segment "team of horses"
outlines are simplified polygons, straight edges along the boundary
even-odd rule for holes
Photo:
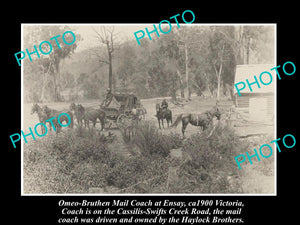
[[[58,120],[58,116],[62,113],[67,113],[71,119],[69,127],[72,128],[74,127],[73,117],[73,113],[68,110],[63,110],[59,111],[54,109],[51,109],[47,106],[40,107],[38,104],[34,104],[32,107],[31,112],[31,114],[36,113],[38,114],[39,121],[42,123],[46,124],[46,120],[51,119],[49,118],[55,117],[55,119],[47,121],[50,125],[49,126],[50,132],[52,129],[52,127],[51,123],[53,123],[53,125],[56,131],[59,132],[61,131],[61,127],[59,124]],[[61,117],[60,115],[60,123],[63,123],[64,121],[67,123],[70,121],[66,115],[62,115]],[[44,134],[45,131],[45,127],[41,126],[41,129]]]
[[[61,127],[59,124],[58,119],[57,121],[58,117],[61,113],[66,113],[70,116],[71,120],[69,127],[72,128],[74,127],[74,116],[75,116],[78,126],[84,126],[89,128],[89,126],[90,120],[93,124],[93,127],[95,127],[98,118],[100,120],[101,126],[101,130],[103,130],[105,126],[105,113],[103,110],[99,109],[89,108],[85,108],[80,104],[76,105],[72,102],[68,110],[63,110],[57,111],[59,110],[52,109],[45,105],[43,106],[42,107],[35,103],[32,107],[31,112],[31,114],[37,113],[40,122],[45,124],[47,119],[51,119],[49,118],[55,117],[55,119],[51,120],[51,121],[47,121],[47,123],[51,123],[52,120],[52,122],[54,127],[57,132],[61,132]],[[64,122],[68,123],[69,121],[68,117],[64,115],[60,116],[60,123]],[[42,132],[44,133],[45,131],[45,127],[41,126]],[[51,124],[50,125],[49,126],[51,132],[52,128]]]
[[[96,109],[91,107],[87,108],[84,107],[80,104],[76,105],[75,103],[71,103],[70,108],[74,113],[75,116],[77,120],[78,126],[83,126],[83,122],[84,122],[84,126],[89,128],[89,126],[90,120],[93,124],[94,129],[95,128],[97,121],[98,118],[101,124],[101,129],[102,131],[105,127],[105,120],[106,116],[105,111],[104,111],[100,108]]]
[[[101,125],[101,131],[105,129],[106,116],[105,111],[100,108],[96,109],[91,107],[84,107],[80,104],[71,103],[71,104],[68,110],[63,110],[59,111],[54,109],[52,109],[47,106],[40,107],[37,103],[32,106],[31,114],[36,113],[38,114],[39,121],[42,123],[46,123],[46,119],[47,120],[53,117],[56,119],[52,120],[54,128],[60,133],[61,127],[57,120],[59,114],[66,113],[70,116],[71,120],[69,127],[72,128],[74,127],[74,122],[73,118],[75,117],[77,121],[77,126],[88,128],[91,121],[95,129],[98,118]],[[211,124],[214,117],[220,120],[221,114],[217,106],[216,106],[209,110],[200,114],[188,113],[183,113],[178,115],[173,124],[172,119],[172,111],[169,109],[165,109],[161,108],[160,104],[156,104],[156,115],[158,122],[160,130],[161,128],[161,123],[164,129],[164,125],[163,121],[166,120],[168,128],[171,127],[177,127],[180,122],[182,122],[182,130],[183,137],[188,124],[201,127],[203,131],[208,128]],[[68,123],[68,118],[64,115],[60,117],[60,123],[64,122]],[[42,132],[45,132],[45,128],[41,125]],[[52,128],[51,123],[49,126],[51,131]],[[47,121],[49,123],[51,121]]]

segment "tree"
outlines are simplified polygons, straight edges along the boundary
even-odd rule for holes
[[[25,71],[27,76],[33,76],[28,72],[30,67],[37,67],[35,72],[42,75],[40,80],[34,82],[40,82],[40,86],[41,90],[40,99],[42,101],[52,100],[57,101],[61,100],[60,91],[60,83],[61,79],[60,68],[62,60],[70,56],[74,51],[77,47],[77,43],[81,40],[80,34],[76,34],[76,42],[70,45],[65,44],[62,40],[62,34],[67,31],[71,31],[71,28],[67,26],[29,26],[24,28],[25,34],[24,42],[25,46],[39,46],[40,42],[45,41],[50,41],[52,48],[51,54],[47,55],[40,54],[40,58],[36,59],[34,63],[27,60],[25,64]],[[67,33],[64,37],[67,43],[71,43],[73,40],[73,36]],[[47,45],[42,45],[43,52],[49,52],[51,46]],[[58,46],[56,41],[49,38],[59,35],[58,40],[60,48]],[[34,37],[31,36],[34,34]]]
[[[117,73],[118,77],[120,80],[120,84],[121,88],[126,89],[130,83],[134,74],[136,70],[135,60],[136,56],[134,47],[129,44],[131,43],[124,43],[123,45],[118,52],[118,58],[119,63],[117,66]]]
[[[181,57],[179,48],[177,44],[177,42],[174,38],[175,36],[173,35],[167,36],[169,37],[163,36],[159,41],[159,46],[160,44],[159,51],[161,56],[161,60],[164,59],[165,65],[165,75],[167,75],[170,79],[170,85],[168,85],[171,96],[174,101],[176,100],[176,92],[178,88],[177,84],[179,80],[179,86],[181,94],[181,97],[184,98],[184,87],[182,75],[180,71],[181,71],[180,64],[181,66]]]
[[[209,58],[215,75],[217,87],[217,99],[219,99],[221,83],[227,90],[229,84],[232,98],[233,96],[232,92],[236,65],[247,64],[251,63],[250,62],[251,51],[253,55],[257,51],[259,57],[263,52],[273,53],[273,43],[270,49],[267,48],[268,42],[272,42],[274,35],[272,28],[265,26],[210,26],[210,36],[209,47],[210,51]],[[256,57],[257,61],[254,63],[262,63],[262,58]],[[259,48],[258,47],[260,43],[264,43]]]
[[[255,60],[251,63],[258,63],[269,62],[273,63],[274,55],[274,27],[270,26],[235,26],[235,33],[236,33],[235,37],[238,44],[238,48],[240,49],[239,56],[239,61],[236,62],[239,64],[250,64],[251,54],[255,56]],[[256,55],[254,54],[259,53]]]
[[[182,28],[174,30],[176,37],[177,42],[177,46],[182,49],[183,47],[184,51],[184,56],[185,74],[185,79],[187,91],[187,99],[190,99],[191,97],[191,93],[189,77],[189,58],[190,40],[189,31],[186,27],[182,27]],[[179,69],[178,71],[178,76],[180,76],[180,81],[182,81],[183,80]],[[183,86],[181,83],[181,87]]]
[[[50,83],[52,82],[51,79],[51,74],[55,73],[54,72],[51,61],[49,59],[45,59],[44,57],[40,63],[39,67],[41,68],[43,77],[42,82],[42,87],[40,100],[43,102],[45,102],[47,99],[46,88],[49,87]],[[57,88],[56,91],[53,92],[55,96],[53,97],[49,98],[51,99],[55,99],[55,98],[56,95],[57,97]],[[56,75],[52,75],[53,78]],[[56,79],[53,80],[56,81]]]
[[[76,38],[77,42],[70,45],[65,44],[62,40],[59,44],[61,48],[59,48],[56,42],[53,42],[52,47],[53,48],[52,52],[49,56],[49,64],[48,66],[54,68],[51,70],[48,69],[48,73],[49,74],[52,76],[53,80],[54,94],[54,101],[58,101],[61,100],[60,93],[60,79],[61,81],[60,65],[63,59],[70,56],[74,51],[77,47],[77,43],[82,38],[77,33]],[[72,30],[67,26],[62,27],[58,26],[42,26],[42,37],[44,37],[44,40],[47,40],[54,36],[59,35],[63,36],[62,35],[64,32]],[[73,40],[73,36],[71,35],[65,35],[65,39],[67,43],[71,43]],[[53,73],[49,73],[51,71]]]
[[[210,26],[209,49],[209,54],[208,56],[210,61],[210,65],[212,65],[212,69],[215,75],[217,87],[217,92],[216,97],[218,102],[220,95],[221,82],[222,84],[223,80],[222,74],[224,77],[224,67],[230,67],[233,72],[236,65],[229,62],[235,61],[234,46],[234,41],[231,37],[233,33],[232,26]]]
[[[104,63],[108,65],[109,65],[109,69],[108,78],[109,82],[108,83],[111,90],[113,89],[113,76],[112,67],[113,53],[115,49],[114,50],[114,45],[116,34],[114,31],[114,27],[106,28],[105,26],[101,26],[99,31],[98,32],[95,28],[94,31],[96,33],[96,37],[101,45],[105,45],[107,51],[107,55],[103,56],[104,55],[100,53],[100,54],[96,52],[97,57],[98,55],[99,61],[100,63]]]
[[[196,62],[199,62],[198,58],[205,57],[201,54],[206,51],[207,45],[207,27],[200,27],[196,26],[196,27],[183,26],[178,29],[175,28],[173,32],[174,32],[177,47],[180,51],[179,52],[180,55],[178,64],[180,68],[178,68],[178,76],[181,83],[181,93],[183,92],[182,87],[184,86],[182,82],[184,80],[181,74],[185,74],[185,81],[187,90],[187,94],[186,98],[191,99],[192,86],[192,82],[194,79],[191,72]]]

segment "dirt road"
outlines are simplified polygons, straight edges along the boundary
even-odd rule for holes
[[[201,113],[209,109],[215,105],[215,101],[211,99],[202,99],[196,96],[192,101],[187,102],[183,102],[184,107],[178,106],[171,103],[167,97],[169,104],[169,109],[172,110],[173,116],[173,122],[179,114],[188,112],[193,113]],[[33,128],[38,122],[38,115],[36,114],[30,115],[32,104],[26,102],[23,106],[23,130],[25,131],[29,127]],[[142,99],[141,101],[144,107],[146,108],[147,112],[145,120],[155,121],[158,127],[157,119],[155,116],[156,112],[155,110],[155,106],[158,101],[160,104],[163,98],[153,98],[149,99]],[[49,107],[57,110],[68,109],[71,103],[63,102],[55,102],[53,103],[39,104],[42,105],[46,105]],[[99,108],[99,100],[90,100],[92,101],[77,102],[86,107],[92,107]],[[230,101],[222,101],[220,105],[226,107],[230,107]],[[190,135],[190,130],[194,131],[198,129],[196,128],[192,129],[191,125],[187,130],[187,135]],[[180,132],[180,126],[175,130]],[[96,127],[101,127],[98,123]],[[77,121],[74,123],[77,124]],[[166,121],[165,124],[166,126]]]

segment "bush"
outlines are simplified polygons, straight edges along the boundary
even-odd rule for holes
[[[240,141],[229,127],[217,126],[212,135],[208,138],[209,130],[192,136],[183,142],[178,134],[162,135],[151,122],[141,122],[132,144],[138,145],[140,153],[129,157],[122,156],[110,150],[113,146],[106,143],[105,137],[93,129],[89,130],[79,128],[48,136],[25,145],[24,154],[24,193],[87,193],[90,187],[102,187],[113,186],[122,192],[132,193],[241,193],[239,176],[241,171],[237,168],[234,157],[249,150],[248,144]],[[174,161],[173,157],[168,157],[171,149],[182,147],[183,157]]]
[[[135,193],[139,193],[143,192],[152,193],[153,189],[157,188],[165,184],[166,180],[166,174],[168,170],[168,164],[165,159],[158,156],[154,157],[148,157],[141,155],[129,158],[119,162],[120,163],[116,164],[106,176],[105,178],[109,186],[115,186],[121,189],[125,188],[124,192]],[[143,184],[143,188],[141,188],[141,185],[135,185],[140,183]],[[142,181],[146,181],[145,183]]]
[[[40,193],[73,193],[80,192],[87,193],[89,187],[94,186],[101,187],[105,185],[105,180],[103,175],[112,162],[118,161],[118,156],[110,152],[104,140],[104,136],[99,134],[95,129],[87,130],[80,128],[73,129],[57,134],[50,135],[42,140],[38,140],[31,144],[25,145],[24,156],[24,178],[29,179],[30,183],[27,183],[25,192]]]
[[[153,156],[158,155],[163,157],[167,157],[169,154],[171,149],[173,148],[177,148],[182,145],[181,139],[179,134],[174,134],[174,133],[167,135],[163,135],[161,134],[153,123],[154,122],[145,121],[141,121],[138,126],[136,131],[136,135],[134,136],[133,143],[137,145],[140,149],[142,154],[145,156]]]
[[[111,151],[109,147],[106,143],[103,135],[98,134],[96,130],[90,130],[78,128],[73,130],[67,130],[58,134],[50,135],[44,139],[35,141],[31,144],[25,145],[24,156],[24,193],[88,193],[89,187],[99,187],[114,186],[119,189],[126,188],[142,181],[155,177],[159,178],[150,181],[143,185],[142,183],[124,191],[132,193],[152,192],[152,190],[162,190],[161,185],[165,183],[166,178],[164,175],[168,169],[168,165],[165,159],[161,156],[159,151],[146,155],[140,154],[130,158],[127,158]],[[167,144],[165,149],[171,148],[172,144]]]
[[[206,193],[236,193],[241,192],[239,183],[239,179],[235,179],[233,183],[232,182],[231,177],[238,178],[240,173],[235,162],[234,157],[247,149],[248,145],[240,141],[238,137],[235,135],[233,130],[229,127],[217,126],[212,135],[208,139],[207,137],[210,132],[209,130],[205,131],[200,134],[193,135],[188,139],[183,147],[184,156],[186,161],[180,168],[178,173],[179,181],[173,188],[172,192],[181,192]]]
[[[260,147],[260,146],[264,144],[269,144],[271,147],[272,145],[273,155],[266,159],[260,156],[261,161],[259,163],[256,159],[252,160],[255,161],[251,167],[254,171],[254,169],[260,173],[261,173],[266,176],[273,176],[274,174],[274,158],[275,152],[277,148],[275,144],[271,144],[270,142],[275,139],[274,136],[270,135],[263,135],[259,136],[248,138],[247,142],[249,143],[249,148],[246,150],[249,152],[250,156],[252,151],[254,153],[253,149],[256,148],[258,152]],[[243,163],[242,167],[249,163],[250,164],[248,160],[247,160]],[[265,151],[268,153],[268,150]]]

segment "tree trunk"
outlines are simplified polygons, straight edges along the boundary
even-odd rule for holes
[[[49,67],[48,68],[46,72],[45,70],[47,69],[45,69],[43,65],[42,67],[43,79],[42,88],[40,100],[41,102],[45,102],[46,100],[46,96],[44,95],[46,95],[45,91],[46,89],[47,81],[49,74],[50,69],[52,65],[52,63],[49,63]]]
[[[190,100],[191,98],[190,88],[189,83],[189,75],[188,60],[188,48],[185,42],[184,46],[185,50],[185,69],[186,77],[187,93],[187,100]]]
[[[181,98],[185,99],[183,98],[185,98],[184,93],[184,85],[182,76],[179,70],[180,69],[177,69],[177,73],[179,77],[180,85],[180,90]]]
[[[59,101],[61,100],[60,95],[60,90],[59,86],[60,74],[59,61],[56,65],[55,63],[55,70],[57,70],[53,73],[53,77],[54,93],[54,101]]]
[[[206,86],[209,92],[211,98],[213,95],[213,94],[210,87],[209,82],[209,81],[208,77],[206,73],[204,73],[204,75],[206,79]]]
[[[109,87],[112,91],[112,85],[113,81],[112,77],[113,79],[112,74],[112,57],[111,52],[108,52],[109,60]]]
[[[241,65],[244,64],[244,45],[243,41],[244,35],[243,26],[235,26],[235,41],[237,44],[237,50],[235,55],[236,63],[237,65]]]
[[[114,43],[113,45],[114,37],[114,27],[112,27],[112,29],[107,31],[105,27],[104,26],[101,32],[97,32],[98,31],[94,30],[96,32],[97,36],[97,37],[101,44],[107,45],[106,46],[108,55],[105,58],[105,59],[101,57],[101,54],[96,54],[99,58],[99,62],[104,63],[109,65],[108,82],[108,89],[109,87],[112,91],[116,84],[116,80],[114,80],[112,69],[112,58],[113,58],[112,54],[114,50]]]
[[[220,72],[222,68],[222,62],[219,69],[219,72],[217,74],[217,97],[216,95],[217,99],[218,100],[219,100],[220,92],[220,88],[221,78],[220,80],[221,76],[220,78]]]
[[[56,82],[57,80],[56,89],[56,101],[60,101],[62,100],[60,94],[60,90],[61,92],[60,87],[61,89],[60,82],[60,69],[58,64],[57,75],[57,77]]]
[[[174,78],[173,77],[172,82],[171,97],[173,101],[174,101],[178,100],[176,98],[176,87]]]
[[[40,100],[41,102],[45,102],[45,88],[46,84],[45,86],[46,82],[46,75],[47,74],[43,73],[43,79],[42,88]]]
[[[56,79],[55,73],[51,76],[53,76],[53,80],[54,92],[54,101],[57,101],[58,97],[57,99],[57,86],[56,82],[57,84]]]
[[[219,69],[218,71],[216,65],[214,65],[214,67],[217,79],[217,90],[216,97],[218,101],[219,99],[220,93],[221,79],[222,63],[221,61],[219,68]]]
[[[219,71],[218,72],[216,67],[215,65],[215,70],[217,77],[217,101],[219,100],[220,92],[221,81],[221,77],[223,62],[223,57],[224,49],[225,45],[222,46],[222,51],[220,61]]]
[[[251,38],[248,38],[247,46],[246,53],[246,64],[249,64],[250,54],[250,50]]]
[[[45,77],[46,73],[45,75],[45,70],[44,66],[40,66],[42,67],[43,80],[42,84],[42,88],[40,98],[39,100],[42,102],[44,102],[45,98],[45,83],[46,75]]]

